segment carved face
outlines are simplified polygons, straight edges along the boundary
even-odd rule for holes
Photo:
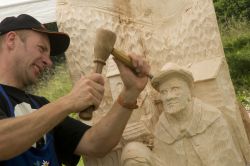
[[[159,92],[160,90],[161,97],[163,104],[164,112],[170,114],[175,114],[186,109],[191,99],[191,94],[190,89],[187,83],[181,78],[176,77],[172,77],[163,82],[159,87]]]

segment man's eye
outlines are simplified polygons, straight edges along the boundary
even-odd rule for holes
[[[39,50],[42,54],[43,53],[43,49],[41,48],[39,48]]]
[[[42,46],[38,46],[39,52],[41,53],[45,52],[45,48]]]
[[[38,46],[39,53],[40,52],[44,51],[43,50],[42,47]]]

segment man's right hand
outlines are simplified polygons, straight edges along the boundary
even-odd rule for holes
[[[69,101],[69,103],[72,107],[72,112],[79,112],[84,110],[90,106],[93,105],[96,107],[94,108],[98,108],[102,100],[104,93],[104,80],[101,74],[95,73],[92,74],[88,76],[81,76],[81,77],[75,84],[70,93],[66,96]]]

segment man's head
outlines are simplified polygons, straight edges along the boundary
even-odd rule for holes
[[[151,82],[153,87],[161,94],[161,98],[163,103],[164,110],[169,114],[175,114],[186,109],[191,100],[192,96],[193,78],[192,73],[191,73],[187,70],[186,70],[175,64],[169,63],[167,63],[161,70],[157,75],[155,75]]]
[[[42,24],[37,20],[31,16],[26,14],[22,14],[16,17],[8,17],[1,21],[0,26],[0,36],[1,36],[11,31],[24,30],[32,30],[41,33],[45,34],[48,36],[50,43],[51,56],[52,55],[57,55],[63,53],[68,47],[70,42],[70,38],[69,37],[66,33],[50,31]]]
[[[0,24],[0,30],[1,48],[0,53],[2,74],[5,73],[5,78],[0,80],[2,83],[9,84],[18,87],[22,88],[35,82],[39,77],[44,70],[52,65],[52,62],[50,58],[50,54],[55,55],[63,53],[67,48],[69,44],[70,40],[68,35],[63,33],[55,32],[48,31],[42,24],[32,17],[24,14],[17,17],[9,17],[3,20]]]

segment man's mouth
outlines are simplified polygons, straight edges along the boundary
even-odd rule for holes
[[[41,71],[42,73],[42,68],[39,66],[35,64],[34,65],[36,75],[40,75]]]

